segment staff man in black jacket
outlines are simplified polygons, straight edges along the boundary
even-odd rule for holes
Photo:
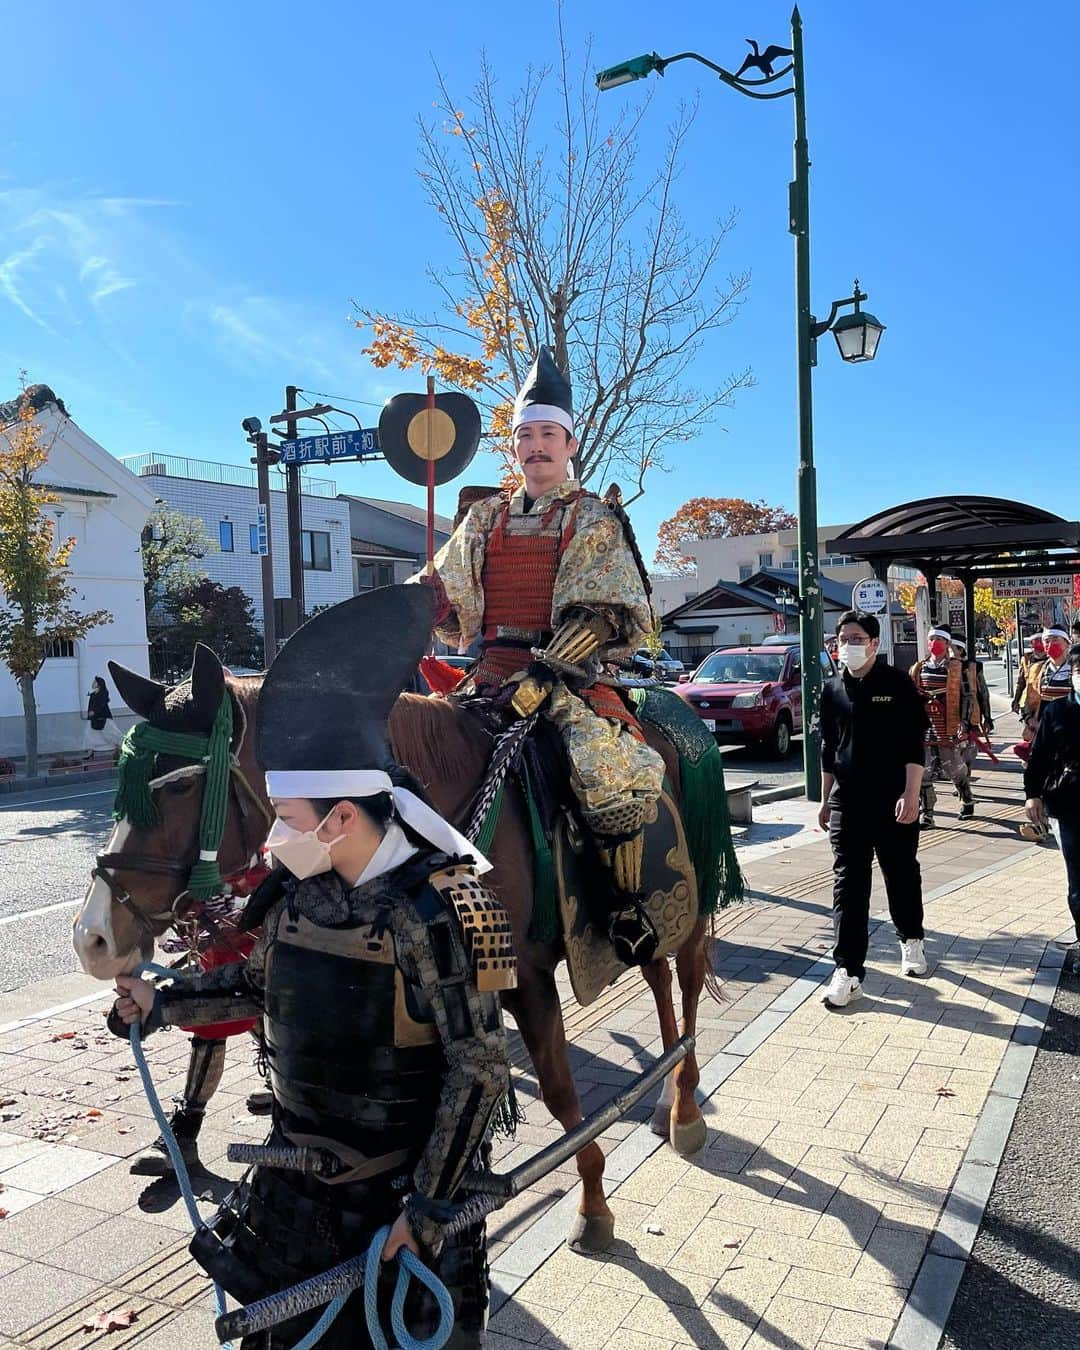
[[[928,717],[910,676],[878,657],[880,626],[875,616],[852,610],[841,616],[837,624],[838,654],[845,671],[824,685],[821,710],[822,802],[818,823],[829,832],[834,855],[835,972],[822,998],[827,1007],[839,1008],[861,995],[867,950],[872,863],[876,854],[885,882],[890,914],[901,942],[901,974],[926,974],[921,876],[917,858],[919,805]]]

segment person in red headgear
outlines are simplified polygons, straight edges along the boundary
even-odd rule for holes
[[[928,635],[928,655],[911,667],[910,676],[925,702],[930,724],[927,739],[926,763],[921,794],[921,824],[924,829],[933,827],[936,793],[933,784],[933,760],[936,755],[948,777],[952,780],[961,799],[960,819],[971,819],[974,815],[974,802],[970,785],[970,770],[961,753],[960,741],[965,733],[962,719],[963,677],[961,661],[950,654],[951,630],[943,625],[932,628]]]
[[[1070,670],[1067,659],[1070,644],[1069,633],[1064,627],[1054,624],[1044,628],[1041,636],[1046,658],[1031,668],[1027,683],[1027,698],[1025,706],[1028,712],[1026,726],[1032,734],[1025,739],[1033,739],[1043,704],[1067,697],[1072,691]]]

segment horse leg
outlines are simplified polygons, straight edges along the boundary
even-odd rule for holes
[[[651,961],[643,967],[642,973],[653,993],[657,1011],[664,1053],[668,1051],[679,1038],[672,998],[672,977],[669,963],[666,957]],[[673,1069],[665,1078],[662,1090],[650,1123],[652,1132],[668,1139],[671,1129],[672,1109],[675,1098],[675,1073]]]
[[[567,1133],[581,1123],[583,1116],[576,1088],[570,1070],[565,1032],[554,975],[542,969],[533,969],[508,1002],[534,1065],[542,1100],[549,1111]],[[607,1203],[603,1188],[604,1154],[599,1144],[593,1141],[575,1156],[582,1187],[582,1193],[577,1215],[566,1241],[572,1249],[588,1252],[605,1251],[614,1237],[614,1217]],[[519,980],[524,971],[519,966]]]
[[[695,1049],[674,1070],[674,1098],[671,1109],[670,1142],[681,1156],[691,1156],[705,1145],[707,1134],[705,1122],[695,1095],[700,1076]],[[706,977],[707,947],[706,921],[700,919],[676,955],[676,971],[682,998],[681,1035],[696,1035],[698,1007]]]

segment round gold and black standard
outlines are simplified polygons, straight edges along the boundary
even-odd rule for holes
[[[429,409],[427,395],[418,393],[405,393],[394,396],[385,405],[379,418],[379,441],[381,451],[392,468],[408,481],[420,485],[428,484],[428,464],[434,462],[434,481],[437,486],[449,482],[466,469],[478,449],[481,427],[480,413],[472,399],[461,393],[450,392],[436,395],[434,409]]]

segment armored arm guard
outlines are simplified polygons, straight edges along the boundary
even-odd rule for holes
[[[606,618],[582,606],[569,611],[547,647],[532,649],[536,662],[543,670],[532,670],[518,685],[512,700],[513,709],[521,716],[528,716],[542,705],[557,678],[589,682],[590,674],[583,666],[614,634],[614,628]]]
[[[173,982],[157,991],[152,1009],[141,1028],[144,1036],[167,1026],[197,1027],[261,1016],[266,936],[265,927],[247,961],[218,967],[209,971],[192,974],[178,972]],[[114,1005],[106,1022],[112,1034],[127,1039],[129,1029],[117,1016]]]
[[[447,1065],[432,1133],[415,1169],[413,1190],[403,1208],[415,1237],[429,1251],[437,1255],[442,1243],[440,1219],[485,1138],[491,1118],[509,1087],[509,1057],[497,991],[514,985],[516,977],[506,914],[468,866],[457,864],[431,876],[430,884],[410,906],[401,909],[395,919],[395,946],[402,973],[430,1005]]]

